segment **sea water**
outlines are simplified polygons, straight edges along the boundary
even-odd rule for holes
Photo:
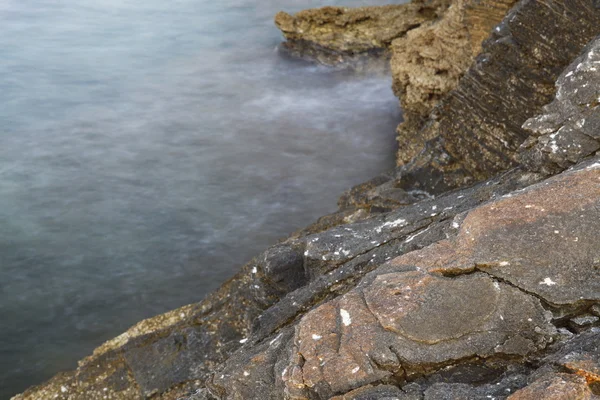
[[[141,319],[202,299],[253,256],[287,234],[336,209],[336,198],[346,189],[394,166],[394,129],[400,118],[389,77],[336,71],[284,58],[275,50],[282,37],[272,22],[275,13],[333,4],[354,6],[365,5],[367,1],[283,0],[1,0],[0,5],[0,398],[4,399],[63,370],[76,368],[76,361]],[[367,0],[370,5],[383,4],[387,1]]]

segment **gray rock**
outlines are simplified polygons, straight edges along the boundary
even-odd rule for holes
[[[578,58],[565,69],[556,82],[556,95],[554,101],[544,107],[541,114],[524,122],[523,128],[531,132],[533,137],[524,144],[521,157],[522,161],[530,168],[537,171],[554,172],[567,167],[596,152],[600,147],[600,38],[592,41]]]

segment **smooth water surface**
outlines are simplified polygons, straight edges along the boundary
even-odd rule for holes
[[[285,59],[274,50],[282,38],[272,22],[273,15],[281,9],[291,12],[338,2],[319,0],[60,0],[3,0],[0,4],[0,394],[1,400],[62,370],[76,368],[76,361],[141,319],[202,299],[250,258],[280,238],[334,209],[340,192],[394,166],[394,127],[400,118],[388,77],[352,75]],[[348,0],[345,5],[363,5],[364,1]],[[368,0],[368,4],[383,4],[387,1]]]

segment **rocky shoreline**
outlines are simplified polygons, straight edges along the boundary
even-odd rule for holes
[[[325,399],[352,400],[383,399],[600,399],[600,98],[600,3],[590,0],[417,0],[405,5],[351,9],[331,7],[275,17],[288,41],[285,46],[292,54],[327,64],[360,68],[387,59],[406,119],[398,128],[400,144],[397,169],[347,191],[340,199],[338,210],[261,253],[207,299],[139,323],[125,333],[97,348],[75,371],[59,374],[43,385],[33,387],[13,399]]]

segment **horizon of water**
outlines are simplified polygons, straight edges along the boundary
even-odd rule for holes
[[[401,116],[387,76],[357,75],[289,60],[274,50],[282,38],[271,20],[276,12],[343,3],[339,1],[300,0],[176,0],[167,3],[154,0],[4,0],[0,5],[0,322],[0,398],[6,398],[63,370],[75,369],[77,360],[140,320],[202,299],[252,257],[291,232],[336,209],[336,201],[342,191],[394,166],[394,130]],[[343,5],[364,6],[368,1],[348,0]],[[388,1],[368,0],[369,5],[384,4]]]

